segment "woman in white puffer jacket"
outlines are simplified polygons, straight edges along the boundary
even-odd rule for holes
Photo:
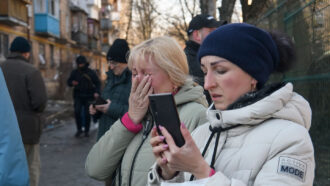
[[[151,143],[157,162],[150,170],[148,178],[148,185],[157,185],[182,182],[183,185],[199,184],[223,186],[260,185],[297,185],[302,186],[313,185],[314,173],[315,166],[313,145],[308,132],[311,124],[311,110],[309,104],[304,98],[293,91],[292,83],[265,84],[272,72],[283,72],[287,70],[295,59],[295,53],[292,42],[288,36],[276,32],[270,33],[251,25],[243,23],[225,25],[212,32],[204,41],[200,48],[198,56],[205,75],[205,81],[204,88],[210,92],[213,102],[207,113],[209,124],[200,126],[191,135],[182,123],[181,132],[185,139],[185,145],[180,148],[176,146],[170,134],[161,126],[162,137],[153,129]],[[167,144],[163,143],[165,138]]]

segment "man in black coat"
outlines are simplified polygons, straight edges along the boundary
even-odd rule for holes
[[[74,87],[73,93],[75,118],[77,127],[77,131],[75,135],[77,138],[83,133],[82,128],[84,125],[84,132],[86,137],[90,136],[89,135],[90,122],[91,118],[88,110],[89,106],[93,101],[93,100],[99,96],[100,90],[100,81],[97,75],[93,70],[89,68],[89,64],[87,61],[86,57],[81,55],[76,58],[77,69],[73,70],[67,82],[68,86]]]
[[[225,24],[228,22],[226,21],[216,21],[214,17],[209,15],[206,15],[200,14],[194,17],[193,17],[189,25],[187,32],[189,39],[186,43],[186,47],[184,51],[187,57],[189,68],[189,74],[193,76],[195,82],[196,82],[203,87],[204,85],[204,75],[201,69],[200,64],[200,63],[197,58],[197,55],[200,45],[206,37],[207,35],[220,26]],[[212,101],[209,94],[205,89],[204,94],[205,94],[209,104],[212,102]]]

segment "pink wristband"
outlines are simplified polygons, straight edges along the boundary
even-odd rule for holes
[[[134,133],[137,134],[143,127],[141,123],[139,124],[135,124],[130,118],[128,114],[128,113],[129,112],[125,113],[123,117],[122,116],[121,121],[123,124],[129,131]]]
[[[214,175],[215,173],[215,171],[212,167],[209,175],[209,177],[210,177]]]

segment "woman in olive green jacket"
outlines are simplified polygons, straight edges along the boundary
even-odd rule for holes
[[[129,101],[129,108],[127,113],[111,127],[97,143],[92,148],[88,155],[85,166],[87,174],[93,178],[100,180],[107,180],[111,179],[116,182],[116,185],[146,185],[147,181],[147,174],[149,169],[155,160],[149,143],[150,131],[153,126],[151,114],[148,111],[149,102],[148,95],[155,93],[172,93],[176,103],[181,122],[191,131],[200,125],[206,122],[206,109],[207,103],[203,92],[203,88],[193,82],[188,75],[188,67],[185,54],[175,40],[168,37],[160,37],[148,40],[140,44],[133,49],[130,55],[128,64],[132,72],[132,86]]]

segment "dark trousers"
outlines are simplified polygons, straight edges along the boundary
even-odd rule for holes
[[[78,132],[82,132],[82,127],[84,126],[85,129],[84,132],[87,133],[89,132],[90,124],[91,117],[89,113],[89,106],[90,104],[93,99],[83,98],[74,98],[74,106],[75,118]]]

